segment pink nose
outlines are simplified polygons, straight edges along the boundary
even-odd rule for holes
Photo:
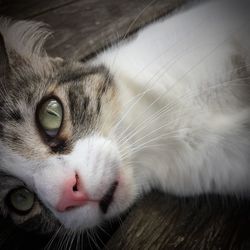
[[[69,210],[73,208],[81,206],[88,201],[88,198],[84,191],[84,189],[81,183],[79,183],[79,179],[77,175],[76,176],[69,179],[65,181],[61,195],[61,196],[58,203],[56,207],[57,211],[62,212]]]

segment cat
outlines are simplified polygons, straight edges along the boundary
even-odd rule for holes
[[[0,211],[5,216],[10,216],[14,223],[29,230],[38,229],[42,232],[56,231],[60,228],[77,232],[96,226],[123,213],[140,197],[154,188],[164,192],[182,196],[206,193],[231,194],[248,197],[250,193],[250,21],[249,14],[250,6],[248,1],[199,1],[143,28],[131,38],[113,45],[85,63],[48,56],[43,45],[50,33],[41,23],[30,21],[15,21],[1,17],[0,24],[0,169]]]

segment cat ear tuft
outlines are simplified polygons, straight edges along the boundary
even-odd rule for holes
[[[5,76],[9,70],[9,61],[8,56],[5,45],[4,39],[2,35],[1,34],[0,32],[0,78],[5,77]]]
[[[52,58],[51,56],[50,60],[52,63],[52,64],[60,66],[61,65],[64,63],[64,59],[60,57],[56,57]]]

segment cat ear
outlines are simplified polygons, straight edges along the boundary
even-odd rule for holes
[[[8,56],[5,45],[3,37],[0,32],[0,78],[5,77],[6,73],[7,74],[9,70],[9,61]]]

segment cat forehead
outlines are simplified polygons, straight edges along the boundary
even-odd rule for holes
[[[16,121],[21,121],[21,113],[30,112],[44,99],[51,97],[58,97],[64,105],[74,104],[77,105],[80,96],[86,100],[88,99],[87,103],[93,103],[95,98],[99,100],[106,94],[108,89],[113,89],[114,87],[113,80],[107,69],[103,66],[93,67],[89,67],[76,62],[64,62],[62,66],[58,67],[50,72],[49,68],[46,76],[42,76],[25,67],[15,68],[14,72],[11,72],[10,77],[6,80],[7,84],[3,87],[6,91],[5,95],[0,95],[0,113],[1,117],[6,117],[1,122]]]

